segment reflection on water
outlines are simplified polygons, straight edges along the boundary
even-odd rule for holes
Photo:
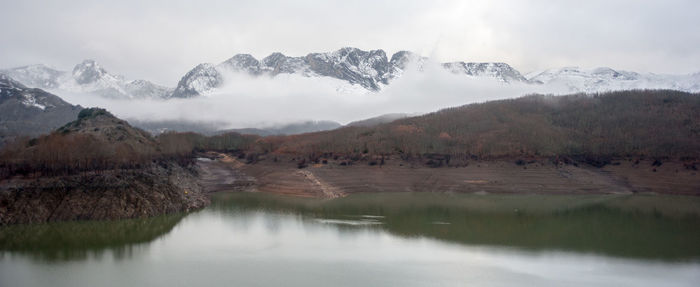
[[[118,259],[128,259],[136,253],[143,252],[142,248],[147,248],[147,243],[171,231],[178,222],[183,218],[185,214],[175,214],[151,218],[110,221],[66,222],[30,225],[17,225],[0,228],[0,249],[8,252],[0,252],[0,256],[8,254],[23,254],[40,261],[56,261],[83,260],[89,257],[102,257],[105,252],[110,252]]]
[[[457,286],[472,285],[507,286],[518,285],[541,286],[694,286],[700,279],[700,201],[696,198],[649,196],[535,196],[404,194],[362,194],[334,200],[315,200],[249,193],[216,194],[210,207],[195,214],[166,216],[152,219],[104,222],[61,223],[31,226],[0,227],[0,286],[328,286]]]
[[[516,247],[532,250],[557,250],[595,253],[624,257],[667,260],[700,260],[700,200],[692,197],[636,196],[555,196],[459,195],[407,194],[361,194],[346,198],[330,201],[290,198],[260,194],[219,194],[212,209],[226,213],[233,209],[281,211],[316,218],[321,222],[360,226],[381,224],[381,228],[394,234],[409,237],[423,236],[453,242],[474,245],[496,245]]]

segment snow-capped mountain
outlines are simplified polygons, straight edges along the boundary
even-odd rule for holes
[[[89,93],[111,98],[164,98],[171,94],[171,89],[143,80],[127,80],[121,76],[111,74],[93,60],[86,60],[75,66],[72,71],[62,71],[51,68],[44,65],[34,65],[14,68],[1,71],[0,72],[6,74],[29,87],[45,89],[57,93],[67,92],[76,93]]]
[[[79,64],[70,72],[53,69],[43,65],[33,65],[0,71],[9,75],[27,86],[41,88],[59,94],[64,92],[90,93],[105,97],[125,99],[142,98],[188,98],[211,93],[227,84],[234,84],[242,79],[230,75],[237,73],[257,77],[264,76],[273,78],[281,75],[318,79],[319,85],[332,85],[339,93],[367,93],[380,91],[410,70],[425,73],[435,73],[443,69],[455,75],[473,79],[478,78],[493,79],[505,85],[513,84],[534,86],[533,92],[542,90],[558,93],[595,92],[634,89],[672,89],[691,92],[700,92],[700,73],[685,75],[644,74],[607,68],[584,69],[573,67],[546,70],[525,75],[506,63],[490,62],[483,63],[462,61],[442,63],[433,62],[429,59],[408,51],[395,52],[389,59],[383,50],[366,51],[355,48],[346,47],[332,52],[312,53],[299,57],[287,56],[281,53],[273,53],[260,60],[249,54],[238,54],[218,64],[203,63],[198,65],[184,75],[173,90],[144,80],[127,80],[121,76],[111,74],[94,61],[87,60]],[[426,69],[428,65],[439,68]]]
[[[346,47],[333,52],[321,53],[310,53],[303,57],[292,57],[286,56],[281,53],[274,53],[259,61],[249,54],[239,54],[219,64],[201,64],[192,69],[181,79],[172,96],[177,98],[190,97],[206,93],[223,85],[227,80],[225,74],[232,72],[242,72],[254,76],[267,75],[273,77],[280,74],[294,74],[305,77],[327,77],[339,80],[350,86],[358,86],[368,91],[379,91],[385,86],[390,84],[391,80],[401,77],[407,68],[413,64],[417,70],[423,71],[423,67],[429,59],[407,51],[396,52],[389,60],[383,50],[364,51],[359,49]],[[504,63],[474,63],[456,62],[442,64],[445,68],[457,74],[463,74],[473,77],[483,77],[494,78],[507,83],[519,81],[528,82],[518,71]],[[338,90],[357,90],[347,86],[338,88]]]
[[[211,64],[205,63],[197,66],[185,74],[178,83],[171,96],[174,98],[187,98],[197,96],[216,87],[220,86],[223,82],[223,77],[217,67]]]
[[[311,53],[304,57],[292,57],[286,56],[281,53],[274,53],[259,61],[249,54],[238,54],[227,60],[217,65],[209,64],[200,64],[186,74],[179,82],[172,95],[179,98],[196,96],[205,93],[223,85],[226,79],[224,75],[234,72],[242,72],[254,76],[268,75],[273,77],[280,74],[293,74],[305,77],[329,77],[342,80],[352,85],[359,85],[366,89],[375,91],[380,89],[380,84],[388,84],[388,75],[389,63],[385,54],[381,49],[367,52],[354,48],[345,48],[329,53]]]
[[[644,74],[627,71],[615,70],[605,67],[590,69],[584,69],[577,67],[564,67],[566,68],[553,69],[527,74],[529,80],[534,83],[538,83],[563,88],[565,92],[582,92],[589,93],[619,90],[642,89],[670,89],[691,92],[700,92],[700,73],[685,75],[665,75],[648,73]]]
[[[64,101],[59,97],[36,88],[29,88],[6,75],[0,73],[0,145],[14,137],[20,135],[25,135],[34,136],[48,132],[66,123],[75,119],[82,107],[72,105]]]

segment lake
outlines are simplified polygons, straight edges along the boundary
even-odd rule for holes
[[[309,199],[256,193],[220,193],[213,196],[211,206],[198,212],[143,219],[102,222],[71,222],[0,227],[0,286],[467,286],[698,286],[700,282],[700,199],[695,197],[636,195],[473,195],[421,193],[357,194],[334,200]]]

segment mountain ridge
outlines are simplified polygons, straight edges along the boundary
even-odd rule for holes
[[[252,76],[258,76],[266,74],[272,77],[281,74],[295,74],[306,77],[327,77],[344,81],[351,85],[358,85],[369,91],[376,92],[389,85],[392,80],[400,77],[411,63],[416,63],[418,71],[423,71],[423,66],[428,59],[409,51],[398,51],[389,58],[382,49],[365,51],[357,48],[345,47],[332,52],[311,53],[301,57],[286,56],[280,52],[275,52],[259,61],[250,54],[238,54],[218,64],[206,63],[199,64],[189,71],[182,77],[170,98],[184,98],[201,95],[220,87],[226,82],[225,74],[232,72],[242,72]],[[505,63],[488,63],[462,62],[441,63],[442,67],[456,74],[462,74],[474,77],[490,77],[506,83],[519,82],[529,83],[517,70]]]
[[[72,71],[62,71],[40,64],[0,70],[27,86],[45,89],[55,93],[63,91],[95,94],[106,98],[129,99],[147,98],[153,99],[188,98],[202,96],[235,81],[228,76],[232,73],[240,73],[255,77],[267,76],[272,78],[282,74],[294,75],[311,78],[325,78],[337,80],[337,92],[378,92],[409,70],[426,73],[425,65],[433,64],[457,76],[492,79],[504,84],[546,85],[554,87],[562,94],[581,92],[588,93],[638,89],[671,89],[689,92],[700,92],[700,72],[681,75],[669,75],[649,73],[640,73],[603,67],[587,69],[576,67],[555,68],[524,74],[505,62],[479,62],[457,61],[439,63],[413,52],[402,50],[389,56],[381,49],[367,51],[351,47],[345,47],[331,52],[314,52],[301,56],[288,56],[280,52],[275,52],[260,59],[245,53],[236,54],[220,63],[200,63],[182,76],[174,88],[164,87],[145,80],[127,80],[122,76],[111,74],[94,60],[86,60],[75,66]]]

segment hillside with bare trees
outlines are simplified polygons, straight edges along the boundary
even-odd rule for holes
[[[331,154],[356,157],[363,154],[395,154],[411,157],[434,154],[482,159],[510,157],[597,157],[612,158],[635,157],[668,158],[700,158],[700,95],[682,92],[665,91],[627,91],[588,95],[580,94],[565,96],[532,95],[519,98],[481,103],[446,109],[422,116],[403,119],[372,127],[348,127],[331,131],[283,137],[269,137],[261,139],[257,146],[258,152],[294,153],[312,155]]]

